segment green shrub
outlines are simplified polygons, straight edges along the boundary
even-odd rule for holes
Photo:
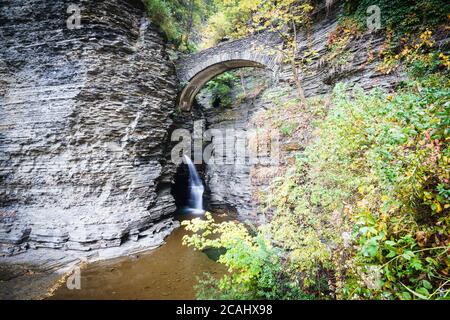
[[[296,283],[290,279],[284,271],[283,264],[279,250],[272,246],[268,238],[264,236],[264,231],[260,230],[254,237],[241,223],[230,222],[215,223],[210,213],[206,213],[205,220],[198,218],[182,223],[186,229],[194,233],[189,236],[184,236],[183,243],[200,250],[207,248],[225,249],[225,253],[220,256],[218,261],[228,268],[229,273],[218,280],[208,274],[202,279],[197,287],[197,298],[202,299],[306,299],[311,297],[302,293]]]
[[[205,85],[205,90],[211,94],[212,101],[213,107],[223,107],[225,108],[231,106],[232,102],[232,89],[237,82],[238,78],[233,72],[225,72],[211,80]]]
[[[380,8],[382,28],[389,28],[395,30],[396,34],[400,36],[406,33],[416,33],[424,30],[428,27],[436,26],[447,22],[447,15],[450,10],[450,3],[445,0],[356,0],[346,0],[346,15],[352,17],[363,25],[365,25],[368,15],[366,11],[369,6],[376,5]]]
[[[159,26],[166,35],[170,41],[176,41],[179,36],[179,32],[175,23],[169,4],[164,0],[147,0],[147,11],[150,18],[152,22]]]
[[[177,50],[183,52],[195,52],[197,49],[198,35],[199,29],[203,24],[204,19],[208,17],[214,10],[214,3],[201,0],[146,0],[147,10],[149,16],[152,22],[159,26],[161,30],[165,33],[170,43],[174,45]]]
[[[331,143],[335,146],[331,155],[325,148],[323,157],[337,170],[347,170],[347,178],[357,183],[352,187],[353,194],[344,200],[347,204],[345,215],[352,221],[355,247],[349,262],[343,293],[347,298],[441,298],[449,295],[450,285],[449,268],[450,230],[449,165],[450,153],[448,148],[450,111],[448,101],[450,90],[444,78],[410,82],[408,86],[392,97],[378,91],[367,95],[357,91],[351,99],[338,87],[335,100],[336,106],[321,127],[323,131],[321,143],[328,139],[330,133],[338,131]],[[342,185],[350,186],[346,180]]]
[[[449,84],[445,77],[435,75],[410,82],[393,96],[378,90],[366,94],[361,88],[348,93],[344,86],[338,84],[333,93],[333,108],[317,128],[318,139],[299,155],[295,167],[284,176],[274,181],[272,191],[266,199],[267,206],[275,209],[275,214],[270,224],[272,238],[285,249],[291,272],[302,274],[302,291],[317,290],[317,279],[324,275],[337,298],[406,299],[413,298],[432,299],[448,297],[450,292],[450,236],[449,195],[450,153],[448,148],[450,123]],[[326,297],[321,292],[316,292],[317,296]]]
[[[286,136],[290,136],[294,133],[298,126],[298,124],[294,122],[290,122],[288,121],[283,123],[282,123],[279,128],[279,129],[281,133],[282,134]]]

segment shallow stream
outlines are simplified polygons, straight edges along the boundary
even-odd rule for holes
[[[187,232],[181,226],[166,238],[166,243],[159,248],[130,256],[89,264],[81,270],[81,289],[75,289],[69,290],[65,284],[56,290],[50,299],[195,299],[195,292],[194,287],[197,283],[197,278],[206,272],[218,277],[227,272],[224,266],[212,260],[204,253],[182,245],[182,238]],[[226,215],[214,214],[216,221],[228,220]],[[184,215],[178,220],[189,219],[195,217]]]

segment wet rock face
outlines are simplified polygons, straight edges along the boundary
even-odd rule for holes
[[[252,95],[259,94],[266,86],[271,74],[270,70],[248,68],[243,71],[245,75],[243,79],[246,89],[246,94],[244,99],[241,84],[236,83],[230,94],[234,103],[230,106],[215,106],[210,93],[203,89],[197,97],[198,104],[193,107],[200,109],[205,120],[205,129],[220,132],[223,140],[223,145],[217,145],[214,139],[210,143],[214,146],[215,154],[218,158],[218,162],[212,161],[205,165],[204,179],[207,186],[208,204],[209,208],[225,208],[236,212],[241,220],[255,220],[258,209],[252,193],[253,189],[250,173],[252,167],[249,156],[249,132],[253,129],[250,124],[253,114],[262,108],[262,104],[257,102]],[[237,139],[245,145],[246,157],[236,160]],[[229,159],[226,155],[232,155]]]
[[[171,124],[170,118],[175,106],[176,78],[173,66],[166,57],[164,40],[145,16],[145,9],[140,1],[127,0],[109,1],[80,1],[81,29],[69,29],[66,22],[73,12],[66,13],[71,1],[11,0],[0,3],[0,140],[0,247],[3,253],[12,254],[31,248],[45,247],[63,249],[88,250],[121,245],[125,241],[137,240],[173,227],[170,215],[175,209],[174,199],[170,194],[170,180],[174,168],[166,162],[167,130]]]

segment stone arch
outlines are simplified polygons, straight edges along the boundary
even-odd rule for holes
[[[209,80],[226,71],[246,67],[268,68],[275,74],[277,73],[281,62],[281,56],[274,54],[268,54],[259,48],[259,50],[255,48],[255,37],[223,43],[215,47],[200,52],[196,54],[187,55],[179,59],[177,66],[177,71],[179,79],[184,86],[178,99],[179,108],[184,111],[189,111],[196,96],[200,90]],[[272,36],[269,40],[267,35],[258,35],[258,42],[267,41],[274,41]]]

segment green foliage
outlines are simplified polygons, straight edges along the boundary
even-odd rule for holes
[[[188,52],[192,52],[196,50],[196,44],[194,40],[195,34],[200,28],[204,18],[211,14],[212,8],[209,1],[197,0],[146,0],[148,14],[152,22],[158,25],[168,38],[175,46],[177,50]]]
[[[275,215],[270,223],[271,235],[276,243],[286,250],[292,272],[298,272],[302,278],[302,291],[318,290],[314,285],[321,276],[325,276],[336,297],[357,299],[361,298],[396,299],[412,298],[431,299],[448,297],[450,290],[450,219],[449,215],[450,203],[449,193],[450,153],[448,148],[450,109],[448,99],[450,92],[448,81],[441,76],[435,75],[410,82],[394,96],[378,91],[368,94],[357,88],[348,95],[346,88],[340,84],[334,91],[333,108],[317,128],[318,139],[297,157],[296,165],[284,176],[274,181],[273,188],[266,199],[267,206],[275,209]]]
[[[448,150],[450,109],[449,103],[448,56],[434,51],[430,32],[426,31],[420,35],[420,41],[402,52],[396,59],[401,60],[408,69],[411,79],[392,96],[378,90],[368,94],[357,88],[349,95],[346,88],[341,85],[335,87],[332,110],[317,126],[317,140],[298,156],[296,166],[283,177],[274,181],[273,190],[266,199],[267,207],[275,209],[275,215],[270,224],[274,240],[285,248],[293,269],[301,273],[304,280],[302,290],[307,291],[317,275],[326,275],[335,297],[393,299],[417,298],[424,299],[448,298],[450,290],[450,242],[449,191],[450,171]]]
[[[201,48],[205,49],[213,46],[220,42],[222,39],[226,38],[228,34],[230,34],[233,27],[231,21],[227,17],[225,12],[219,11],[210,17],[207,24],[204,28],[204,31],[201,44]]]
[[[283,272],[282,261],[279,250],[273,247],[269,239],[264,236],[265,232],[261,230],[253,237],[241,223],[229,222],[215,223],[210,213],[206,213],[204,221],[199,218],[182,222],[186,229],[194,233],[189,236],[184,236],[183,243],[200,250],[207,248],[225,249],[225,253],[220,256],[218,261],[228,267],[229,273],[219,280],[207,275],[197,287],[198,298],[205,299],[289,299],[311,298],[299,291],[298,286]]]
[[[165,33],[169,39],[173,41],[179,37],[179,31],[176,26],[171,10],[168,4],[165,0],[147,0],[147,11],[151,19],[151,21],[160,26],[160,27]]]
[[[368,15],[366,11],[369,6],[374,5],[379,6],[381,13],[382,28],[389,28],[395,31],[397,35],[401,35],[405,33],[416,33],[422,31],[427,27],[431,27],[445,23],[447,19],[447,15],[450,11],[450,3],[445,0],[356,0],[346,0],[347,15],[354,18],[364,26]]]
[[[295,130],[296,130],[298,126],[297,123],[287,121],[289,122],[285,122],[282,124],[281,125],[279,129],[282,134],[286,136],[291,136]]]
[[[261,2],[261,0],[215,0],[214,3],[215,12],[210,16],[206,25],[203,30],[203,37],[201,47],[206,48],[213,46],[225,38],[230,37],[238,38],[245,34],[240,26],[245,25],[249,20],[256,9]]]
[[[343,179],[341,185],[357,191],[342,200],[348,202],[346,214],[354,225],[353,236],[357,250],[351,260],[343,293],[349,298],[438,298],[448,295],[450,279],[448,275],[450,263],[448,252],[449,248],[450,222],[449,213],[450,199],[445,196],[449,185],[449,152],[448,148],[449,132],[448,125],[449,111],[448,98],[450,91],[447,83],[441,78],[412,82],[394,97],[377,92],[368,95],[357,91],[350,100],[341,88],[336,89],[336,107],[323,124],[321,138],[325,139],[330,132],[337,130],[338,134],[333,140],[334,154],[324,151],[327,158],[334,157],[333,165],[338,171],[346,168],[347,178],[357,183],[352,187]]]
[[[211,95],[213,103],[213,106],[218,107],[227,107],[231,106],[232,102],[232,89],[238,81],[238,77],[232,72],[225,72],[220,75],[209,81],[205,86],[205,90],[209,92]]]
[[[432,38],[432,32],[427,29],[419,35],[419,37],[411,39],[401,49],[398,53],[391,48],[386,49],[382,54],[383,56],[383,61],[378,70],[388,73],[399,68],[402,64],[407,68],[408,74],[414,78],[422,77],[440,72],[449,74],[450,66],[449,57],[443,53],[436,50],[434,41]]]

